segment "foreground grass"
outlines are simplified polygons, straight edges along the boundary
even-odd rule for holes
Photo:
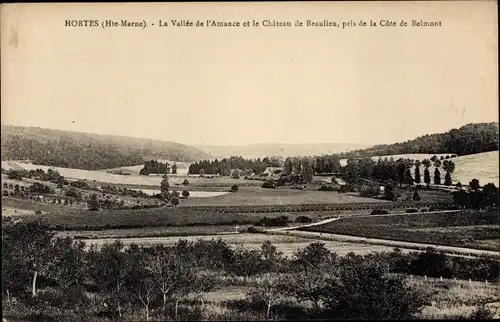
[[[412,286],[418,287],[427,292],[431,300],[431,305],[424,307],[418,318],[425,319],[446,319],[455,318],[459,316],[469,316],[476,308],[484,305],[486,307],[495,314],[495,318],[500,318],[500,285],[493,283],[488,284],[479,282],[475,282],[447,280],[440,281],[435,279],[426,281],[421,278],[414,278],[410,280]]]
[[[411,242],[416,242],[490,250],[498,250],[498,246],[493,243],[482,243],[481,240],[497,239],[499,235],[498,214],[494,211],[487,212],[476,212],[454,213],[432,214],[418,213],[405,216],[350,217],[320,226],[303,229],[309,231],[324,232],[374,238],[388,239]],[[455,229],[460,226],[465,228]]]

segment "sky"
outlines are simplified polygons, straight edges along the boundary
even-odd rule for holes
[[[1,123],[7,124],[139,137],[172,141],[192,145],[240,145],[260,143],[346,143],[379,144],[405,141],[426,134],[443,132],[469,123],[498,121],[497,13],[494,2],[424,2],[363,3],[250,3],[84,4],[31,4],[2,6],[2,54]],[[348,21],[412,20],[442,21],[442,27],[359,27],[346,29],[330,27],[250,27],[230,28],[158,27],[159,20],[168,21],[172,19],[246,21],[274,20],[279,21],[313,20]],[[146,20],[150,28],[76,28],[63,26],[67,19],[122,20]]]

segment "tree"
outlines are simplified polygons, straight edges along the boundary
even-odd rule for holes
[[[341,259],[337,274],[327,279],[322,292],[323,301],[326,308],[326,318],[337,320],[353,319],[364,320],[388,320],[409,319],[423,307],[427,302],[424,295],[421,291],[411,288],[401,277],[387,276],[385,267],[379,265],[378,261],[371,259],[367,259],[351,253]]]
[[[182,195],[183,197],[187,199],[188,198],[190,194],[189,191],[185,190],[183,190]]]
[[[176,207],[179,205],[179,201],[178,197],[172,197],[170,201],[173,206]]]
[[[416,190],[413,194],[413,201],[420,201],[421,199],[421,198],[417,191]]]
[[[177,166],[175,162],[174,162],[171,168],[171,173],[173,174],[177,174]]]
[[[123,243],[118,240],[111,244],[106,244],[102,246],[100,250],[93,247],[90,250],[87,255],[88,261],[88,274],[94,286],[100,291],[106,294],[110,300],[114,308],[118,313],[119,317],[122,317],[121,307],[125,289],[126,282],[130,267],[127,262],[125,254],[123,251]]]
[[[240,177],[239,171],[240,172],[238,169],[236,169],[232,172],[231,177],[231,178],[235,179],[239,179]]]
[[[420,184],[421,182],[420,165],[418,162],[415,166],[415,170],[414,175],[415,176],[414,180],[416,184]]]
[[[320,303],[323,297],[322,292],[325,286],[326,279],[329,273],[329,270],[335,267],[336,256],[327,249],[323,243],[316,242],[310,244],[304,248],[294,253],[295,260],[293,263],[294,270],[296,273],[291,283],[288,284],[287,292],[292,294],[300,300],[305,301],[311,301],[314,305],[317,314],[319,315],[320,311]]]
[[[452,184],[452,180],[450,172],[446,172],[445,177],[444,184],[447,186],[451,186]]]
[[[483,192],[485,196],[485,200],[488,207],[498,206],[498,189],[495,185],[494,183],[489,183],[483,186]]]
[[[95,193],[91,195],[87,202],[88,210],[93,211],[98,211],[100,207],[100,203],[98,199],[96,194]]]
[[[306,183],[311,183],[313,180],[314,170],[312,164],[308,158],[304,158],[303,162],[302,163],[301,175],[303,179]]]
[[[434,184],[439,185],[441,184],[441,177],[439,169],[436,166],[434,173]]]
[[[181,183],[184,185],[189,185],[189,181],[187,179],[183,179],[185,180]]]
[[[283,286],[286,282],[281,278],[272,278],[274,277],[267,272],[265,275],[258,279],[256,285],[250,289],[247,293],[247,298],[252,302],[259,304],[263,302],[266,307],[266,320],[270,319],[271,308],[276,305],[280,303],[284,297],[283,294]]]
[[[86,263],[85,244],[83,241],[75,242],[72,238],[68,237],[64,238],[59,237],[54,240],[52,251],[53,257],[50,263],[50,267],[49,271],[52,278],[57,281],[61,288],[66,289],[73,285],[77,285],[78,286],[82,284],[86,275],[84,270]]]
[[[284,260],[283,253],[277,250],[276,246],[272,245],[271,241],[265,241],[261,246],[261,258],[262,270],[266,272],[277,272],[280,270]]]
[[[184,292],[189,289],[188,286],[193,280],[195,276],[194,265],[190,262],[186,256],[186,253],[176,252],[173,247],[165,247],[160,245],[153,248],[153,259],[150,263],[149,269],[156,291],[161,295],[163,304],[163,312],[166,316],[166,305],[169,300],[176,299],[176,307],[180,296],[184,290]]]
[[[230,191],[233,192],[237,192],[239,189],[238,185],[234,184],[231,186],[231,187]]]
[[[51,260],[52,240],[54,233],[50,232],[48,223],[41,220],[26,223],[20,222],[10,224],[2,225],[2,256],[3,260],[2,275],[2,281],[7,290],[10,288],[19,289],[19,286],[25,283],[24,278],[29,279],[31,275],[31,293],[34,298],[37,294],[37,280],[39,275],[46,274]],[[17,283],[22,280],[21,284]]]
[[[126,284],[129,292],[133,297],[137,298],[144,307],[146,314],[146,321],[149,321],[150,317],[150,307],[156,295],[155,288],[154,277],[151,270],[153,258],[151,253],[142,248],[137,247],[136,245],[132,245],[127,251],[127,259],[130,269],[127,276],[127,282]]]
[[[473,179],[469,182],[469,186],[471,190],[476,191],[480,188],[480,185],[479,180],[474,178],[475,179]]]
[[[424,183],[425,181],[426,185],[429,185],[431,182],[430,173],[428,168],[425,168],[424,173]]]
[[[199,170],[199,174],[201,178],[202,177],[205,175],[205,171],[203,168]]]
[[[160,185],[160,193],[162,197],[168,200],[169,191],[170,187],[169,181],[167,175],[164,175]]]
[[[292,158],[288,157],[285,160],[284,168],[284,172],[286,175],[290,175],[293,174],[293,167],[294,167],[293,163]]]

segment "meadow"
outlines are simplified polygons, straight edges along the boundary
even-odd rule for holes
[[[388,202],[386,201],[365,197],[361,197],[356,193],[342,193],[327,191],[305,190],[300,190],[282,187],[275,189],[265,189],[258,187],[240,187],[239,192],[203,199],[191,199],[183,200],[182,205],[191,206],[197,205],[218,206],[233,206],[256,205],[297,205],[302,204],[325,203],[338,204],[343,203]]]
[[[120,238],[124,245],[127,246],[133,243],[142,246],[148,246],[157,244],[168,245],[173,245],[180,240],[192,241],[193,242],[199,239],[206,240],[215,240],[219,238],[232,247],[244,247],[251,250],[260,250],[263,243],[269,241],[281,252],[286,256],[292,256],[298,250],[305,248],[314,241],[310,239],[283,235],[275,235],[241,233],[237,234],[229,234],[213,236],[184,236],[137,238]],[[387,246],[371,245],[366,244],[332,241],[321,241],[325,246],[329,250],[343,256],[350,252],[353,252],[360,255],[364,255],[376,251],[391,251],[393,248]],[[96,238],[92,239],[81,239],[89,246],[93,244],[100,248],[103,244],[115,242],[116,238]]]
[[[466,211],[459,213],[447,213],[435,214],[417,213],[404,216],[354,216],[320,226],[302,229],[308,231],[324,232],[374,238],[386,239],[411,242],[416,242],[490,250],[498,250],[498,242],[495,244],[492,240],[500,241],[498,238],[499,234],[498,215],[496,211]],[[487,239],[489,243],[480,242]]]
[[[494,283],[472,282],[457,280],[448,280],[430,279],[426,280],[421,277],[414,277],[409,280],[410,285],[426,291],[431,301],[431,305],[425,306],[420,314],[416,318],[423,319],[452,319],[458,316],[469,316],[476,308],[484,305],[493,312],[495,320],[500,318],[500,286]]]

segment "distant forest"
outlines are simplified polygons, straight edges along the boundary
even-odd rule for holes
[[[194,148],[177,143],[119,136],[103,135],[27,127],[9,126],[1,125],[1,154],[2,160],[32,160],[35,164],[91,170],[104,169],[143,164],[146,159],[165,159],[177,161],[190,162],[206,158],[208,154]]]
[[[419,154],[436,154],[447,153],[456,154],[460,156],[492,151],[499,150],[499,127],[497,121],[492,123],[475,123],[468,124],[457,129],[453,129],[445,133],[425,135],[409,141],[388,145],[377,145],[373,147],[339,154],[339,158],[362,157],[371,157],[376,156],[414,153]]]

